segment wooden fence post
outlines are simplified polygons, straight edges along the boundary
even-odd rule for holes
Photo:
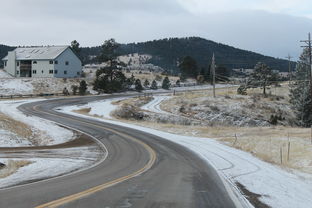
[[[280,148],[280,161],[282,165],[283,163],[283,158],[282,145]]]

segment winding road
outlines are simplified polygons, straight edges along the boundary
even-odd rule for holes
[[[173,207],[182,208],[200,208],[204,207],[219,208],[229,208],[236,207],[219,176],[213,168],[209,166],[195,154],[184,147],[161,138],[144,132],[107,123],[60,113],[53,110],[61,106],[85,104],[97,100],[114,98],[118,96],[91,96],[62,99],[55,99],[22,105],[18,108],[28,115],[41,117],[82,132],[96,140],[106,153],[102,161],[97,165],[86,170],[58,177],[0,190],[0,208],[37,208],[50,207],[83,208],[125,208],[129,207],[138,208],[169,208]]]

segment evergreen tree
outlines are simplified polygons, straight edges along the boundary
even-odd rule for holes
[[[80,82],[79,89],[79,94],[81,95],[85,95],[86,93],[87,88],[87,84],[85,80],[83,80]]]
[[[182,81],[186,79],[187,78],[196,78],[198,73],[197,71],[198,69],[196,61],[191,57],[189,56],[185,56],[187,57],[184,57],[180,65],[179,66],[181,73],[181,77],[180,77]]]
[[[79,88],[77,85],[72,85],[71,88],[74,96],[75,95],[76,95]]]
[[[99,90],[108,93],[118,92],[122,91],[127,88],[128,84],[126,77],[118,67],[120,63],[117,58],[118,56],[116,51],[119,46],[119,44],[115,42],[116,41],[114,39],[106,40],[104,43],[101,47],[101,53],[99,57],[98,58],[99,61],[107,63],[107,66],[104,67],[96,71],[96,78],[94,82],[94,90]]]
[[[81,50],[79,42],[77,40],[73,40],[71,43],[71,49],[78,55],[80,55]]]
[[[143,84],[145,88],[148,88],[150,86],[150,82],[146,79],[145,78],[144,84]]]
[[[151,89],[155,90],[159,89],[158,88],[156,80],[153,80],[151,85]]]
[[[273,75],[272,70],[265,64],[260,62],[255,66],[254,71],[249,78],[248,83],[249,85],[256,86],[261,86],[263,89],[263,94],[266,95],[266,87],[272,83],[273,82],[271,82],[274,76]]]
[[[94,82],[94,90],[102,91],[106,93],[120,92],[121,91],[125,90],[127,87],[127,79],[125,75],[119,70],[114,70],[105,68],[101,68],[103,69],[97,70],[101,72],[97,72],[97,76]]]
[[[114,39],[111,39],[107,40],[102,44],[101,49],[100,55],[98,56],[98,60],[101,62],[107,62],[108,66],[112,67],[116,67],[118,62],[117,61],[118,53],[117,55],[117,50],[119,46],[119,45]]]
[[[167,89],[168,90],[170,88],[171,84],[169,78],[166,76],[163,81],[162,83],[162,87],[163,89]]]
[[[141,92],[143,89],[140,79],[136,79],[135,84],[135,90],[139,92]]]
[[[311,94],[312,94],[311,90],[310,75],[309,58],[309,54],[308,50],[304,50],[296,66],[296,74],[295,72],[296,81],[291,85],[290,94],[290,102],[296,114],[297,118],[298,124],[302,126],[308,127],[312,125],[312,105]]]

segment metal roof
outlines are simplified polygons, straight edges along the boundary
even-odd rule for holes
[[[16,53],[16,60],[52,60],[56,58],[68,48],[70,46],[45,46],[41,47],[25,47],[17,48],[14,50]],[[2,59],[4,60],[8,60],[8,56],[7,56]]]

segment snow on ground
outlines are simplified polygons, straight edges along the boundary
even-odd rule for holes
[[[9,78],[7,79],[0,79],[0,95],[4,95],[21,94],[31,94],[33,91],[33,84],[32,86],[31,82],[27,82],[22,79],[15,79]]]
[[[216,141],[211,139],[177,135],[131,124],[106,119],[105,122],[107,122],[119,125],[136,129],[153,134],[177,143],[190,149],[196,153],[210,164],[232,185],[236,182],[238,182],[245,186],[249,191],[261,195],[260,200],[265,203],[274,208],[306,208],[312,205],[312,176],[307,174],[291,173],[285,170],[256,158],[249,153],[244,152],[224,145]],[[91,117],[72,112],[72,110],[83,107],[81,106],[66,106],[60,111],[82,117]],[[105,108],[106,103],[109,107],[109,102],[101,102],[101,109],[110,109],[110,107]],[[98,120],[103,121],[103,119],[97,118],[92,118]],[[109,112],[105,112],[105,114],[109,114]]]
[[[0,147],[7,147],[24,146],[30,146],[31,144],[32,143],[24,138],[22,138],[10,131],[4,129],[0,129]]]
[[[154,99],[150,102],[146,104],[141,107],[142,110],[145,110],[157,113],[170,114],[169,112],[164,111],[160,109],[160,105],[159,104],[165,100],[169,99],[172,97],[170,96],[153,96]]]
[[[0,112],[16,120],[24,123],[30,126],[35,134],[41,137],[35,138],[38,145],[42,146],[43,145],[51,145],[60,144],[72,140],[74,136],[73,132],[59,126],[52,122],[36,117],[31,116],[27,116],[18,110],[17,109],[18,106],[29,102],[41,101],[43,99],[35,99],[31,100],[18,100],[0,101]],[[24,145],[24,142],[20,143],[17,142],[15,146],[20,146]]]
[[[87,167],[92,165],[92,162],[88,160],[80,159],[56,158],[32,158],[28,160],[33,163],[18,169],[16,173],[4,178],[0,178],[0,188],[4,188],[10,186],[27,183],[27,181],[34,181],[53,177],[63,175],[67,173]],[[10,158],[12,161],[14,158]],[[8,163],[5,160],[4,163]],[[18,160],[21,158],[16,158]]]
[[[113,119],[112,118],[110,114],[112,112],[119,106],[117,105],[113,105],[112,102],[114,101],[121,100],[119,99],[108,99],[106,100],[98,101],[86,104],[87,105],[83,105],[83,108],[89,108],[91,109],[89,113],[91,115],[98,116],[109,119]],[[76,110],[82,109],[81,108],[81,106],[77,106]],[[103,107],[104,105],[104,109]]]
[[[0,78],[12,78],[12,76],[10,75],[2,69],[0,69]]]
[[[8,187],[13,185],[26,183],[29,181],[34,181],[62,175],[78,170],[84,169],[93,165],[101,158],[103,158],[103,153],[97,145],[92,146],[78,147],[59,149],[47,149],[23,151],[10,151],[0,152],[0,162],[6,164],[13,164],[17,161],[23,161],[32,162],[22,167],[13,167],[13,175],[10,171],[10,167],[7,167],[0,169],[0,188]],[[0,111],[14,119],[29,125],[36,135],[40,136],[40,138],[36,138],[39,146],[60,144],[69,141],[74,138],[74,133],[67,129],[61,127],[52,122],[39,118],[25,115],[16,109],[19,105],[30,102],[41,101],[38,99],[32,99],[34,100],[2,101],[0,103]],[[34,145],[25,138],[19,138],[11,132],[0,128],[0,147],[22,147]],[[6,175],[6,171],[11,173]]]

